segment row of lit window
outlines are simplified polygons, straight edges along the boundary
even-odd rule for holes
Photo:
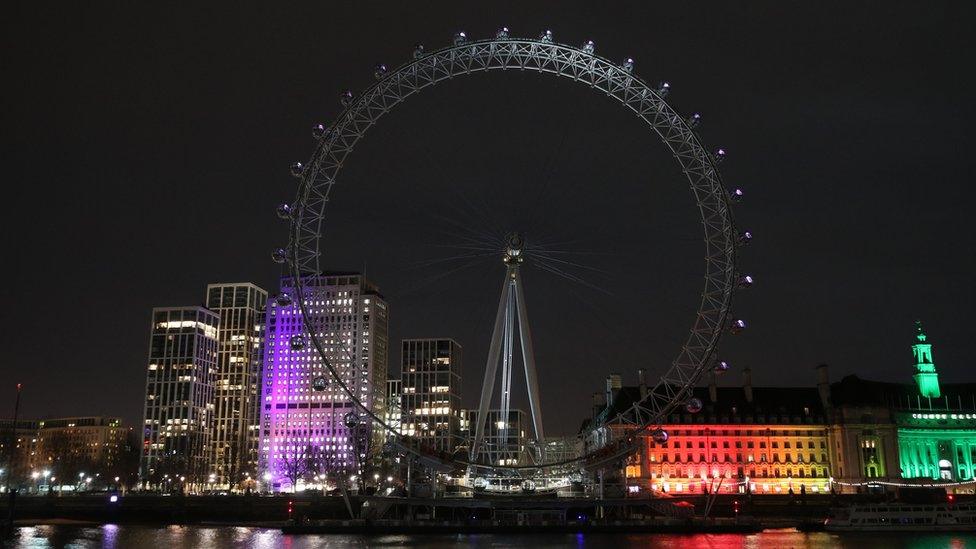
[[[674,448],[681,448],[681,442],[672,439],[659,445],[662,448],[668,448],[672,443]],[[815,441],[811,440],[806,442],[806,447],[812,449],[817,447]],[[798,439],[795,443],[795,448],[800,449],[804,449],[804,442]],[[783,449],[791,449],[791,441],[783,441]],[[755,441],[746,441],[746,448],[755,448]],[[655,448],[659,446],[648,438],[648,448]],[[766,440],[762,440],[758,441],[758,448],[766,448]],[[724,440],[721,447],[726,449],[730,448],[730,441]],[[771,441],[771,448],[778,449],[780,441]],[[710,448],[718,448],[718,442],[713,440],[709,442]],[[742,441],[737,440],[733,443],[735,448],[742,448]],[[693,442],[691,441],[685,441],[684,448],[693,448]],[[705,448],[705,441],[698,440],[697,448]],[[826,442],[820,439],[819,446],[822,449],[826,448]]]

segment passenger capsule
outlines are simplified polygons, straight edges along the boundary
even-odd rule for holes
[[[424,48],[423,44],[416,44],[414,48],[413,57],[414,59],[418,59],[424,56],[425,52],[425,48]]]
[[[735,188],[729,192],[729,196],[730,200],[736,203],[741,202],[744,196],[744,191],[740,188]]]
[[[715,164],[719,164],[725,160],[727,152],[724,148],[718,148],[713,152],[712,159]]]
[[[496,31],[496,39],[508,39],[509,37],[509,31],[508,27],[502,27]]]
[[[687,400],[685,404],[685,409],[688,413],[693,414],[700,412],[703,408],[703,404],[702,400],[696,397],[693,397]]]
[[[292,305],[293,301],[290,295],[286,292],[282,292],[276,296],[275,301],[278,306],[285,307]]]
[[[663,98],[667,97],[671,90],[671,86],[669,82],[663,81],[659,83],[657,90],[658,95]]]
[[[738,240],[739,245],[747,245],[751,242],[753,238],[753,234],[749,231],[744,231],[739,235]]]
[[[324,138],[327,134],[329,130],[325,125],[321,124],[315,124],[312,131],[314,139],[320,139]]]
[[[652,431],[651,436],[653,441],[658,444],[663,444],[667,442],[669,438],[667,431],[659,428]]]
[[[360,420],[358,415],[354,412],[349,412],[345,414],[343,420],[345,426],[350,429],[360,424]]]
[[[553,34],[551,30],[546,30],[540,34],[539,40],[545,43],[553,43]]]
[[[583,44],[582,49],[585,53],[592,55],[595,51],[595,43],[591,40],[589,40]]]
[[[719,360],[716,364],[713,369],[716,374],[720,374],[725,372],[729,370],[731,366],[729,363],[723,360]]]
[[[455,45],[459,45],[463,44],[467,41],[467,37],[465,32],[461,31],[461,32],[456,33],[454,37],[454,43]]]
[[[278,206],[276,210],[277,216],[281,219],[287,220],[291,219],[292,215],[292,208],[290,204],[286,203],[283,203]]]
[[[744,275],[739,278],[738,285],[739,289],[745,289],[751,287],[755,281],[751,275]]]
[[[282,248],[276,248],[272,253],[272,259],[277,263],[281,264],[286,262],[288,258],[288,255],[286,250]]]
[[[741,319],[736,319],[731,322],[730,328],[730,332],[733,334],[738,334],[746,328],[746,322]]]
[[[699,126],[701,122],[701,115],[698,113],[693,113],[686,121],[688,126],[693,129]]]
[[[340,98],[340,102],[343,107],[347,107],[352,104],[354,96],[353,91],[347,90],[341,94]]]
[[[325,377],[319,376],[314,379],[312,386],[313,390],[320,392],[326,390],[328,385],[328,381]]]
[[[300,162],[293,162],[290,167],[290,172],[292,176],[297,177],[301,177],[304,172],[304,165]]]
[[[625,59],[622,65],[623,70],[629,73],[633,72],[634,65],[634,61],[632,58],[628,58],[626,59]]]
[[[375,79],[379,80],[383,78],[386,74],[388,69],[385,64],[379,63],[374,68],[374,75]]]
[[[302,334],[296,334],[290,337],[289,344],[290,348],[295,351],[304,349],[306,344],[305,336]]]

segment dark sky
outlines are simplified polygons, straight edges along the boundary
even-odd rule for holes
[[[616,61],[632,55],[643,78],[673,82],[672,104],[682,112],[703,112],[702,139],[731,152],[722,170],[727,182],[744,187],[748,199],[735,210],[738,224],[755,232],[755,243],[742,254],[742,269],[758,279],[754,288],[738,298],[736,312],[750,322],[748,333],[726,340],[722,354],[738,367],[750,365],[757,385],[812,384],[815,364],[829,362],[834,379],[849,373],[896,382],[910,380],[912,322],[925,320],[943,380],[971,382],[975,252],[970,214],[976,195],[973,164],[976,44],[972,3],[820,2],[683,3],[398,3],[320,2],[310,8],[102,3],[18,3],[3,10],[4,259],[0,416],[11,413],[14,383],[24,382],[24,415],[112,414],[140,422],[150,307],[201,303],[207,282],[252,281],[273,290],[279,271],[268,256],[287,236],[273,209],[295,193],[286,167],[312,153],[311,124],[335,118],[341,91],[368,87],[374,63],[405,63],[417,41],[436,49],[462,28],[472,37],[488,36],[501,24],[526,37],[551,27],[560,42],[596,41],[598,52]],[[505,73],[461,78],[423,92],[383,119],[351,156],[330,206],[323,251],[331,269],[367,269],[391,302],[393,337],[453,336],[465,346],[465,404],[474,407],[503,269],[497,258],[451,260],[466,237],[518,230],[581,266],[564,266],[585,286],[527,266],[524,276],[549,432],[573,430],[607,373],[620,372],[630,384],[641,365],[658,374],[671,359],[691,321],[702,273],[699,225],[689,191],[663,145],[625,109],[587,88],[541,75]],[[721,383],[740,383],[734,370]]]

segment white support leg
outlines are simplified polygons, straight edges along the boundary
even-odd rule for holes
[[[484,379],[480,398],[478,415],[474,426],[475,436],[469,451],[469,461],[473,462],[477,460],[478,452],[484,436],[484,428],[490,401],[492,397],[501,349],[502,337],[510,288],[509,277],[505,278],[502,289],[493,329],[491,343],[489,349]]]
[[[517,274],[515,280],[515,300],[518,313],[519,329],[530,407],[535,435],[540,454],[539,458],[544,461],[544,453],[545,443],[542,419],[542,413],[531,332],[529,326],[527,308],[521,281],[521,277]]]

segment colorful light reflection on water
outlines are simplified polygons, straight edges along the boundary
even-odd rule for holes
[[[170,547],[174,548],[223,547],[266,549],[300,549],[318,547],[390,547],[421,546],[427,548],[500,547],[531,546],[535,549],[563,547],[624,549],[652,547],[666,549],[686,548],[735,549],[791,548],[802,549],[843,548],[859,549],[888,548],[895,549],[976,548],[976,534],[886,534],[868,533],[858,534],[804,533],[788,530],[776,530],[755,534],[546,534],[412,535],[285,535],[275,529],[240,527],[112,525],[94,526],[45,525],[19,528],[13,539],[5,540],[4,547],[29,548],[67,547],[121,549],[132,547]]]

